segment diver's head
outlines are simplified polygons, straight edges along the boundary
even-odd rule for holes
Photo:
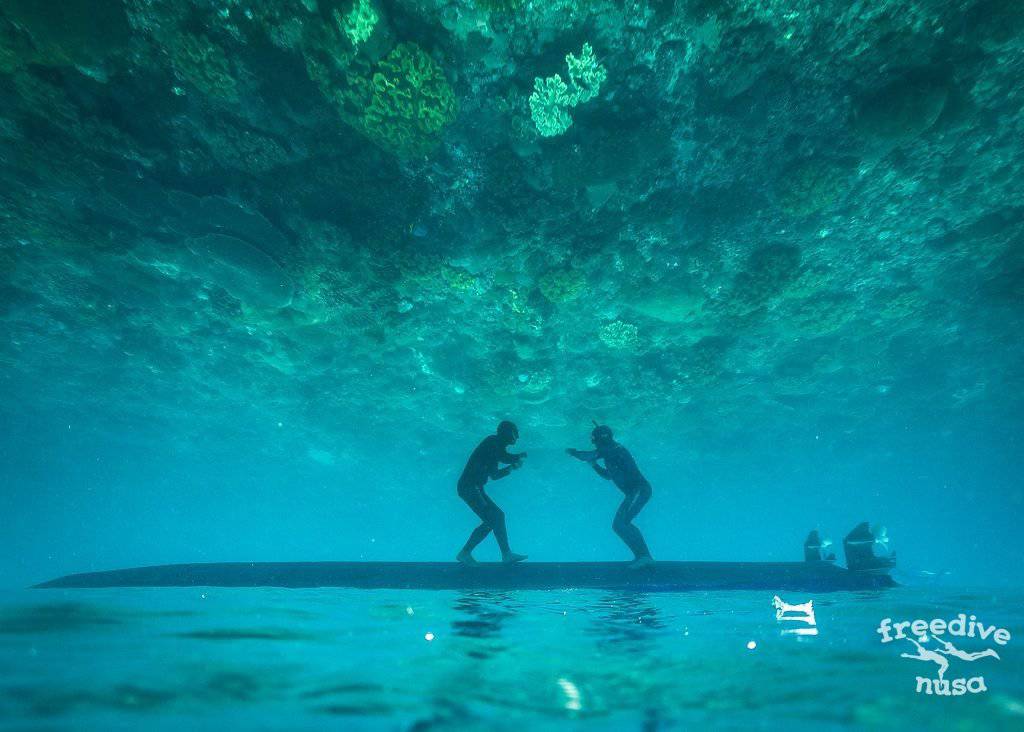
[[[504,420],[498,426],[496,432],[497,436],[507,445],[511,445],[517,442],[519,435],[519,431],[515,424],[510,421]]]
[[[591,436],[591,440],[594,445],[600,448],[600,447],[612,444],[614,442],[612,430],[608,426],[602,425],[596,425],[592,431]]]

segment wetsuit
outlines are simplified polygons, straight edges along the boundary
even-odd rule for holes
[[[506,446],[497,435],[491,435],[483,439],[470,456],[458,483],[458,494],[483,522],[472,532],[462,552],[469,553],[493,531],[503,555],[510,553],[504,513],[486,494],[483,489],[488,480],[498,480],[507,476],[511,471],[511,466],[521,460],[521,455],[508,453]],[[499,467],[500,462],[506,467]]]
[[[573,450],[570,454],[578,459],[589,462],[597,474],[607,480],[611,480],[624,494],[624,499],[616,513],[612,525],[613,530],[627,545],[637,558],[650,556],[650,552],[640,531],[632,522],[650,499],[652,494],[652,487],[641,472],[632,456],[626,448],[616,441],[592,451]],[[603,468],[597,461],[604,460]]]

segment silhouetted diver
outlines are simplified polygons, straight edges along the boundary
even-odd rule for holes
[[[984,657],[994,657],[999,661],[1000,657],[994,649],[990,648],[985,649],[979,652],[969,652],[958,649],[951,642],[937,638],[933,638],[944,647],[940,649],[935,649],[937,652],[946,655],[951,655],[966,661],[974,661]]]
[[[652,565],[654,561],[640,531],[632,522],[652,496],[652,487],[639,470],[635,461],[627,449],[615,441],[611,428],[597,424],[591,434],[591,440],[596,449],[592,451],[582,451],[570,448],[565,451],[573,457],[589,463],[602,478],[613,481],[626,496],[614,517],[612,529],[634,553],[635,559],[630,565],[637,568]],[[597,460],[604,460],[604,468],[599,464]]]
[[[916,646],[917,650],[916,654],[901,653],[900,656],[909,659],[918,660],[931,661],[939,665],[938,676],[940,681],[944,679],[944,674],[948,668],[949,664],[948,660],[937,651],[923,647],[920,643],[912,638],[906,638]]]
[[[458,494],[480,518],[482,522],[471,534],[465,545],[455,558],[460,562],[471,565],[478,563],[472,556],[473,549],[493,531],[501,551],[503,562],[510,563],[525,560],[527,556],[511,552],[508,541],[504,513],[483,490],[487,480],[499,480],[509,475],[511,471],[520,468],[526,453],[513,454],[507,451],[508,446],[515,444],[519,436],[517,426],[508,420],[499,423],[495,434],[484,438],[471,454],[458,483]],[[499,468],[499,462],[507,466]]]

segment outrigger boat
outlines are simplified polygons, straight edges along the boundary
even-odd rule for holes
[[[836,566],[834,554],[828,553],[828,544],[814,530],[806,537],[803,562],[696,562],[662,561],[642,569],[632,569],[624,562],[527,562],[519,564],[484,563],[475,566],[438,562],[263,562],[176,564],[75,574],[42,583],[37,588],[181,587],[274,587],[297,588],[334,587],[365,589],[444,590],[546,590],[584,588],[640,592],[673,591],[756,590],[833,591],[883,588],[897,585],[888,573],[896,563],[892,554],[878,555],[874,533],[866,523],[858,525],[844,541],[848,568]]]

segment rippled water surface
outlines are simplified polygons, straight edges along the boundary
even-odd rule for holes
[[[784,597],[790,603],[814,598],[818,636],[795,636],[775,617],[771,593],[751,592],[631,595],[593,591],[483,593],[212,588],[8,592],[0,605],[0,716],[2,729],[215,729],[225,724],[251,729],[564,729],[586,724],[589,729],[781,728],[1020,729],[1024,722],[1024,679],[1018,641],[1024,601],[1020,594],[901,588],[881,593],[845,593]],[[905,641],[882,645],[875,630],[881,619],[950,618],[963,611],[1009,630],[1014,637],[996,659],[952,663],[948,677],[984,675],[989,692],[955,699],[916,695],[913,679],[931,665],[898,656],[914,649]],[[966,638],[957,645],[973,650],[985,647]]]

